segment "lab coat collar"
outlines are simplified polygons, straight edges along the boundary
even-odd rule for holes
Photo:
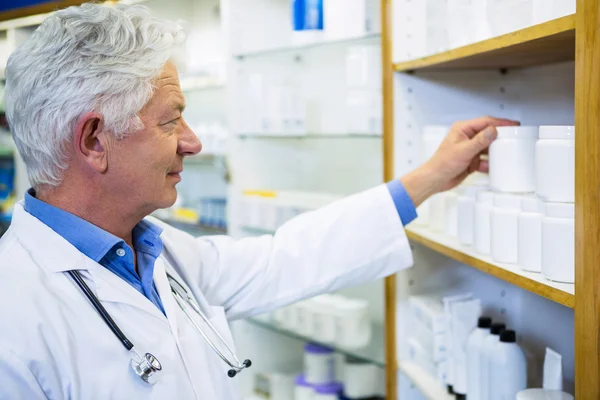
[[[22,202],[15,203],[12,219],[11,226],[20,242],[27,250],[36,263],[49,272],[64,272],[70,270],[85,270],[89,269],[91,265],[97,265],[56,232],[25,210]],[[40,252],[40,247],[44,248]]]
[[[91,286],[99,300],[103,302],[111,302],[129,304],[150,314],[166,323],[166,319],[160,310],[150,301],[121,278],[83,254],[65,239],[42,222],[24,210],[22,202],[15,204],[11,226],[20,242],[27,250],[38,266],[51,273],[60,273],[72,270],[88,271],[93,282]],[[162,300],[167,296],[160,293]]]

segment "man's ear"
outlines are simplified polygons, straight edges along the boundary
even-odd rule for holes
[[[100,113],[90,112],[82,116],[78,121],[75,128],[74,137],[74,144],[76,156],[86,163],[95,171],[102,173],[106,171],[108,167],[108,151],[109,143],[107,143],[108,138],[104,129],[104,122],[103,117]]]

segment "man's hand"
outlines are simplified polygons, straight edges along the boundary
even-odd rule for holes
[[[458,122],[451,127],[450,131],[432,158],[420,167],[400,179],[416,207],[433,194],[451,189],[457,186],[470,174],[476,171],[488,173],[489,165],[487,160],[482,160],[481,156],[487,154],[489,146],[497,137],[496,126],[517,126],[520,122],[490,117],[482,117],[476,119]]]

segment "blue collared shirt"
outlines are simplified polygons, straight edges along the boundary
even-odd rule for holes
[[[24,205],[25,210],[48,226],[64,238],[80,251],[91,259],[97,262],[127,282],[154,304],[165,314],[162,302],[154,284],[153,277],[155,261],[162,252],[163,244],[160,238],[161,228],[145,220],[140,221],[134,228],[132,234],[133,244],[137,261],[137,272],[134,263],[133,250],[121,239],[98,227],[66,211],[48,204],[34,197],[34,192],[31,190],[26,193]]]
[[[137,260],[138,271],[135,270],[133,251],[123,240],[84,220],[66,211],[48,204],[34,197],[32,189],[26,193],[24,206],[25,210],[48,226],[64,238],[85,255],[108,269],[127,282],[165,313],[162,303],[153,281],[153,276],[155,261],[162,252],[163,244],[160,238],[161,228],[147,221],[143,220],[134,227],[133,234],[133,243]],[[387,184],[388,188],[401,221],[405,226],[417,217],[416,210],[412,201],[401,182],[396,179]]]

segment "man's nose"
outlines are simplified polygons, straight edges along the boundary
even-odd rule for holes
[[[196,135],[186,123],[184,132],[181,135],[178,145],[178,153],[184,156],[192,156],[198,154],[202,149],[202,145],[200,140]]]

